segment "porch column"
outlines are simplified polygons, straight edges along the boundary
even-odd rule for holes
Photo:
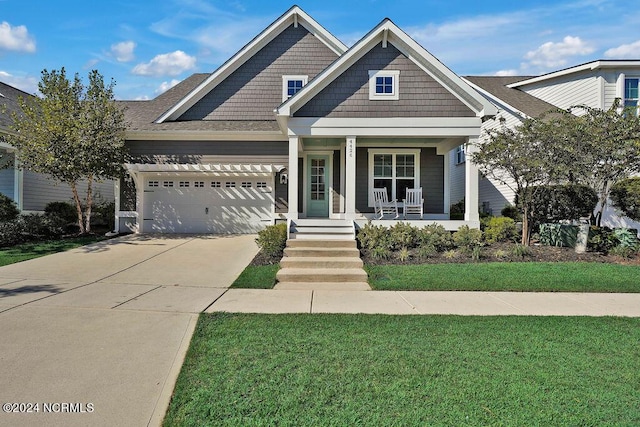
[[[345,165],[345,219],[355,219],[356,215],[356,136],[348,136],[346,140],[345,154],[346,158]]]
[[[116,178],[114,181],[114,199],[115,211],[114,232],[119,233],[120,231],[120,218],[119,213],[121,209],[120,206],[120,178]]]
[[[479,227],[479,209],[478,205],[479,201],[479,175],[478,168],[472,160],[472,156],[470,154],[477,151],[476,145],[478,141],[477,138],[469,138],[468,142],[465,146],[465,213],[464,217],[465,221],[477,222],[477,226]]]
[[[299,144],[299,137],[295,136],[296,137],[289,137],[289,150],[288,173],[288,219],[298,219],[298,206],[299,202],[298,197],[298,187],[299,189],[298,176],[299,173],[298,168]]]

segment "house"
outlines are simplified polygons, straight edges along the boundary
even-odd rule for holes
[[[565,109],[577,105],[585,105],[592,108],[609,109],[618,97],[627,106],[638,107],[638,85],[640,78],[640,60],[598,60],[539,76],[518,76],[504,77],[470,76],[464,78],[470,85],[498,107],[498,113],[494,119],[483,122],[483,135],[480,140],[486,137],[486,131],[499,125],[501,118],[508,127],[514,128],[527,117],[535,118],[552,109],[559,108]],[[480,178],[479,191],[480,210],[497,215],[505,205],[514,202],[514,193],[509,187],[487,178]],[[620,215],[609,205],[603,214],[602,225],[640,229],[640,224]],[[452,186],[455,190],[465,181],[463,164],[465,159],[459,155],[455,164],[451,166],[452,174]],[[464,196],[457,190],[453,200],[458,200]]]
[[[452,195],[449,166],[453,148],[479,139],[482,122],[497,113],[494,105],[386,18],[349,49],[296,5],[282,15],[213,73],[193,75],[154,100],[122,102],[129,125],[125,138],[134,160],[126,166],[131,179],[119,182],[116,203],[119,231],[195,233],[207,232],[226,233],[254,232],[277,221],[313,218],[365,222],[374,215],[372,188],[385,187],[390,197],[402,201],[407,188],[423,188],[425,220],[440,223],[453,230],[464,224],[478,227],[478,172],[473,162],[465,162],[466,178],[463,191],[467,202],[464,220],[453,221],[448,218]]]
[[[59,201],[72,202],[72,192],[68,185],[59,183],[46,175],[23,169],[15,161],[16,149],[6,142],[3,136],[12,133],[11,127],[13,123],[12,114],[20,114],[19,99],[26,99],[33,96],[7,84],[0,82],[0,160],[1,164],[0,175],[0,192],[13,200],[21,212],[28,213],[39,213],[44,212],[45,206],[50,202]],[[99,200],[114,201],[113,181],[106,181],[94,184],[94,192]]]

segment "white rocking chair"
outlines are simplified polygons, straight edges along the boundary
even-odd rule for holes
[[[386,188],[374,188],[373,191],[374,206],[375,210],[375,215],[377,219],[383,219],[385,215],[391,215],[394,219],[399,217],[398,210],[397,201],[393,200],[389,201]]]
[[[406,198],[403,200],[404,204],[403,215],[406,220],[407,214],[419,214],[421,219],[423,219],[423,210],[424,200],[422,197],[422,187],[417,189],[406,189]]]

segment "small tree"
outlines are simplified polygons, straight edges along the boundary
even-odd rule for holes
[[[556,117],[555,140],[554,150],[559,163],[567,165],[565,169],[565,178],[569,181],[587,185],[594,189],[598,195],[598,202],[594,211],[594,223],[600,227],[603,212],[607,205],[613,184],[640,171],[640,118],[632,111],[620,111],[620,100],[616,99],[612,106],[607,111],[582,105],[570,107],[569,111]]]
[[[106,86],[102,76],[95,69],[88,74],[88,86],[84,86],[77,73],[72,82],[68,79],[64,68],[51,71],[43,70],[41,80],[38,86],[42,97],[20,100],[21,114],[14,114],[13,134],[8,137],[10,143],[18,149],[17,158],[23,167],[49,176],[70,186],[77,211],[78,223],[81,233],[89,233],[93,198],[93,182],[122,176],[126,155],[124,145],[125,124],[123,111],[114,103],[113,80]],[[77,186],[82,179],[87,181],[84,217],[83,221],[82,201]]]
[[[527,119],[514,129],[510,129],[503,125],[498,129],[488,130],[488,141],[478,145],[478,152],[470,153],[472,161],[476,163],[483,174],[494,179],[510,188],[516,195],[518,207],[522,214],[523,226],[521,240],[522,245],[528,245],[531,232],[532,220],[532,204],[535,196],[541,187],[553,181],[556,175],[557,167],[553,157],[553,153],[549,150],[550,143],[549,136],[549,123],[542,120]]]
[[[640,177],[630,178],[619,182],[614,185],[611,190],[611,199],[613,203],[613,206],[620,210],[624,215],[636,221],[640,221]]]

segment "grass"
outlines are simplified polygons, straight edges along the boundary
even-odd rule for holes
[[[434,290],[501,291],[598,292],[640,292],[640,267],[601,263],[567,262],[526,262],[518,263],[440,264],[366,266],[365,269],[369,275],[369,282],[374,290],[413,290],[423,291]]]
[[[459,425],[471,426],[538,425],[570,426],[579,425],[640,425],[640,369],[640,353],[637,346],[640,341],[640,319],[620,318],[403,316],[363,315],[256,315],[223,313],[201,316],[164,421],[164,426],[310,426]]]
[[[273,265],[251,266],[247,266],[231,286],[231,288],[272,289],[276,282],[276,274],[279,269],[278,263]]]
[[[0,249],[0,266],[7,265],[68,250],[106,239],[101,236],[83,236],[72,238],[39,242],[33,242],[21,244],[14,246]]]

